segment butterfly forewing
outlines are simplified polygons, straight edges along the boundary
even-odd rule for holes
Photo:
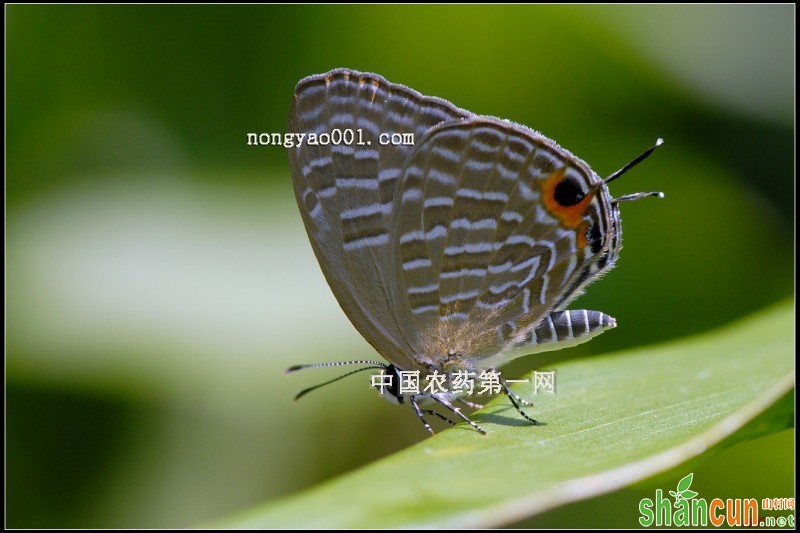
[[[413,347],[400,325],[405,316],[395,286],[395,264],[389,249],[393,242],[396,192],[404,163],[415,146],[381,145],[380,134],[412,133],[418,141],[432,126],[441,122],[465,118],[472,115],[443,100],[425,97],[406,87],[389,83],[380,76],[341,69],[303,79],[297,86],[289,120],[289,133],[306,134],[304,140],[288,150],[296,198],[313,248],[324,274],[340,305],[358,330],[378,352],[391,361],[403,367],[413,367]],[[327,143],[310,144],[311,134],[328,135]],[[333,144],[337,131],[342,134],[342,143]]]
[[[479,369],[505,362],[502,357],[561,302],[569,300],[597,268],[597,262],[610,250],[613,220],[607,189],[587,165],[536,132],[508,122],[486,117],[474,117],[465,120],[444,123],[432,128],[418,144],[405,163],[395,201],[396,217],[392,247],[396,262],[399,324],[416,357],[426,365],[438,367],[452,355]]]

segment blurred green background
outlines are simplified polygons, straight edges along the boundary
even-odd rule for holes
[[[248,132],[284,132],[294,86],[300,78],[341,66],[374,72],[477,113],[508,118],[544,132],[607,176],[662,136],[667,143],[644,164],[611,187],[614,194],[663,189],[667,198],[623,205],[625,247],[618,266],[577,302],[617,317],[619,328],[579,348],[514,364],[520,373],[550,362],[673,339],[719,326],[793,294],[794,102],[794,6],[38,6],[6,5],[6,251],[6,444],[7,527],[186,527],[307,487],[427,438],[413,413],[380,400],[362,375],[293,403],[293,392],[336,374],[321,372],[284,376],[290,364],[376,356],[339,309],[319,270],[297,212],[284,148],[246,146]],[[720,497],[794,497],[794,430],[736,446],[693,468],[702,492]],[[653,490],[631,489],[548,512],[524,524],[532,527],[637,526],[637,501]]]

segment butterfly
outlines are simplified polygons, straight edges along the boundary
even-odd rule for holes
[[[295,91],[287,130],[297,141],[288,151],[296,200],[312,247],[331,290],[353,325],[388,363],[366,360],[293,366],[286,371],[355,364],[363,367],[301,392],[296,397],[361,371],[378,370],[386,379],[375,385],[383,396],[397,404],[409,403],[428,431],[434,433],[424,415],[433,415],[455,424],[451,419],[425,406],[437,403],[484,435],[485,431],[456,406],[456,402],[477,407],[464,399],[461,391],[404,391],[400,380],[411,372],[444,376],[451,385],[455,375],[491,372],[521,356],[578,344],[616,326],[615,319],[599,311],[566,309],[588,284],[615,266],[621,245],[620,203],[663,193],[638,193],[612,198],[607,185],[651,154],[661,141],[605,180],[599,177],[587,164],[540,133],[507,120],[473,114],[439,98],[427,96],[375,74],[337,68],[299,81]],[[499,386],[519,413],[534,425],[538,422],[521,408],[529,405],[500,378]]]

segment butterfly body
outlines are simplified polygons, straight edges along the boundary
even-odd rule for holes
[[[392,364],[383,370],[449,374],[460,371],[479,372],[499,367],[520,356],[585,341],[615,325],[614,319],[598,311],[566,310],[566,306],[592,281],[613,267],[621,246],[621,225],[618,202],[613,199],[605,182],[584,162],[538,132],[506,120],[476,115],[438,98],[426,96],[374,74],[338,69],[299,81],[290,114],[289,132],[321,135],[352,131],[353,143],[304,144],[288,149],[296,197],[311,244],[328,282],[343,310],[366,340]],[[421,395],[409,399],[419,416],[418,400],[431,399],[449,408],[459,394]],[[383,144],[389,134],[414,140],[412,144]],[[402,404],[405,395],[388,394]]]

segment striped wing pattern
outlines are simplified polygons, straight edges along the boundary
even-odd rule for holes
[[[313,145],[307,143],[288,149],[296,197],[312,246],[328,282],[341,306],[358,330],[376,350],[389,360],[409,368],[413,366],[413,347],[403,335],[399,323],[404,319],[394,284],[394,266],[389,249],[393,225],[395,193],[404,162],[414,146],[380,146],[379,133],[414,133],[417,140],[433,126],[441,122],[465,118],[471,114],[441,99],[423,96],[414,90],[388,82],[378,75],[338,69],[325,74],[312,76],[298,82],[290,115],[288,132],[293,133],[330,133],[335,130],[361,130],[363,144]]]
[[[609,255],[614,224],[607,189],[587,165],[536,132],[506,121],[476,116],[461,121],[443,123],[431,129],[407,160],[397,192],[396,229],[392,248],[397,257],[401,309],[409,311],[401,323],[407,338],[413,338],[424,363],[436,367],[446,366],[449,357],[471,361],[474,368],[501,365],[520,352],[516,348],[539,345],[536,326],[550,327],[560,340],[583,336],[583,327],[614,327],[600,317],[575,315],[575,326],[556,328],[548,314],[574,297],[579,289],[602,269],[610,267]],[[567,182],[561,193],[557,184]]]
[[[425,96],[372,74],[340,69],[304,79],[297,86],[289,122],[289,133],[329,133],[336,129],[361,129],[369,145],[298,145],[289,150],[295,193],[312,246],[336,298],[355,326],[380,354],[402,369],[448,369],[451,365],[484,368],[499,366],[518,355],[544,349],[549,345],[577,339],[585,340],[613,325],[613,318],[595,311],[562,311],[584,285],[612,266],[619,250],[621,231],[618,212],[601,180],[588,166],[552,141],[527,128],[494,118],[477,116],[440,99]],[[415,146],[380,146],[379,133],[415,133]]]

